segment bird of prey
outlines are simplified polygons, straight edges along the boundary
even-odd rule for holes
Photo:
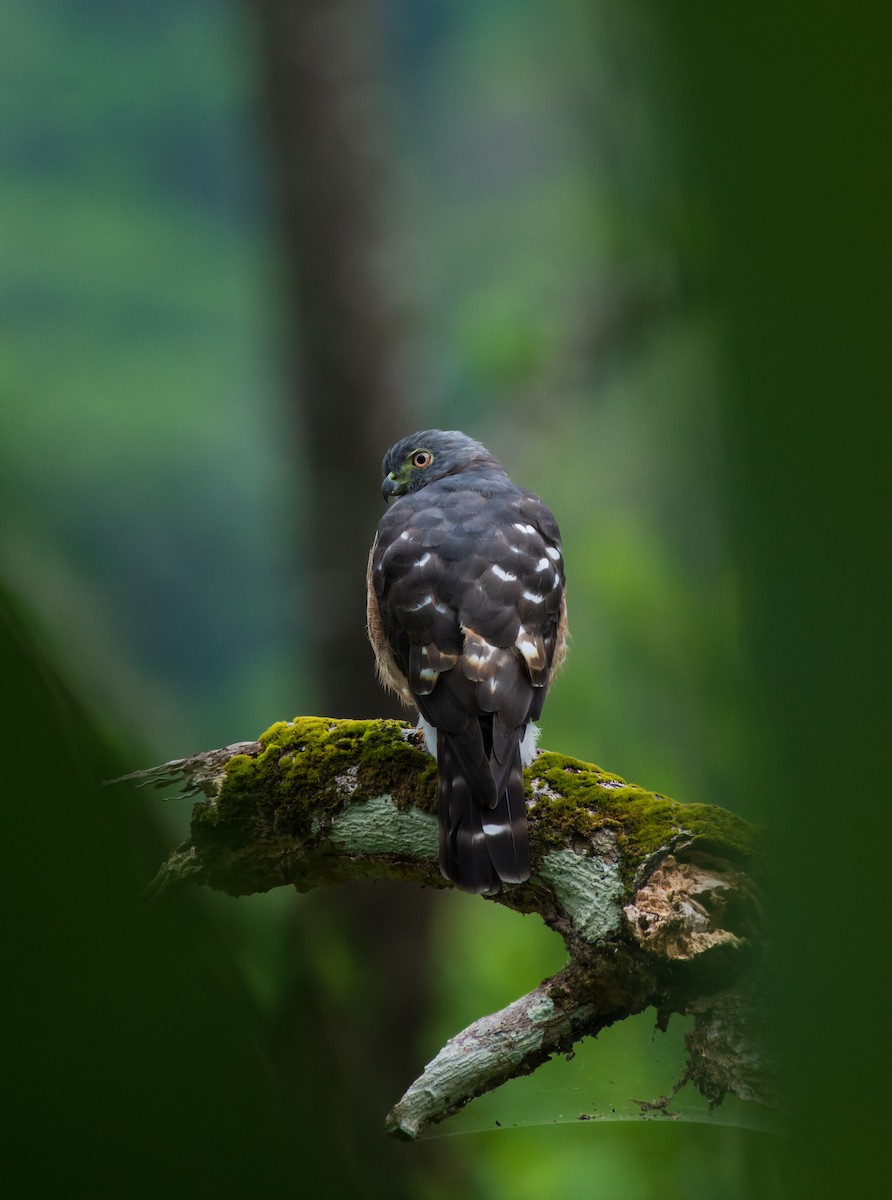
[[[402,439],[384,457],[382,494],[389,505],[379,524],[368,565],[368,627],[381,681],[419,712],[427,746],[437,757],[440,824],[440,867],[443,875],[464,891],[494,895],[503,883],[520,884],[531,874],[522,770],[535,755],[536,726],[549,686],[564,657],[566,641],[565,581],[559,529],[551,512],[537,495],[514,484],[500,464],[482,444],[456,431],[427,430]]]

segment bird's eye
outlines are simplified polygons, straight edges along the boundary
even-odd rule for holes
[[[426,450],[419,450],[412,455],[411,462],[414,467],[423,469],[430,465],[433,460],[433,456],[431,452]]]

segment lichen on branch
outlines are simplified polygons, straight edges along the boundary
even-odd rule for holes
[[[519,912],[535,912],[566,941],[570,964],[528,996],[479,1021],[450,1041],[392,1111],[387,1128],[397,1136],[414,1138],[474,1097],[570,1048],[578,1040],[653,1004],[665,1021],[672,1012],[694,1014],[687,1074],[715,1104],[729,1091],[760,1103],[773,1103],[776,1091],[771,1063],[758,1037],[751,992],[762,955],[762,910],[758,877],[764,835],[738,817],[714,806],[682,804],[633,785],[588,763],[542,751],[526,772],[533,875],[525,884],[505,888],[492,899]],[[156,786],[178,783],[200,798],[194,803],[190,838],[170,854],[155,881],[156,892],[187,881],[239,896],[291,885],[300,891],[348,880],[385,877],[438,887],[450,886],[438,870],[435,766],[412,727],[393,720],[356,721],[306,717],[274,725],[257,740],[197,755],[127,777]],[[711,1058],[709,1030],[722,1013],[722,1060]]]

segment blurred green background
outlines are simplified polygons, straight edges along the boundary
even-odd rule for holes
[[[836,1013],[872,1009],[872,986],[842,988],[865,966],[864,943],[850,933],[866,870],[854,851],[867,803],[847,804],[882,740],[872,690],[853,674],[875,658],[880,615],[872,530],[876,405],[888,402],[889,165],[871,150],[889,100],[879,85],[881,30],[814,16],[804,31],[791,5],[723,17],[702,4],[437,0],[287,4],[284,0],[7,0],[0,14],[0,535],[2,539],[4,723],[13,760],[6,780],[10,1059],[17,1086],[6,1089],[16,1194],[263,1196],[324,1185],[330,1195],[674,1198],[868,1193],[875,1072],[848,1076],[852,1061],[881,1062],[870,1020],[855,1023],[858,1054],[833,1051]],[[99,778],[256,735],[275,720],[321,710],[348,717],[386,711],[363,640],[365,555],[379,515],[378,462],[394,437],[426,426],[459,427],[483,441],[555,510],[566,540],[572,638],[570,661],[545,709],[542,742],[683,800],[722,804],[776,827],[790,871],[778,879],[788,977],[778,981],[779,1028],[791,1051],[794,1095],[824,1094],[786,1143],[750,1131],[683,1124],[536,1126],[399,1147],[380,1133],[385,1110],[451,1032],[523,993],[562,963],[562,948],[542,926],[461,896],[356,887],[314,896],[186,897],[160,911],[145,908],[140,890],[188,822],[188,805],[94,786]],[[831,820],[835,886],[822,883]]]

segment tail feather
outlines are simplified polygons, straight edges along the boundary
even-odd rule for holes
[[[496,804],[491,806],[491,794],[477,795],[474,780],[465,773],[462,754],[453,737],[439,729],[437,737],[440,808],[440,864],[443,875],[464,890],[480,894],[493,894],[499,890],[500,882],[520,884],[530,877],[526,803],[520,752],[521,729],[512,731],[513,746],[502,745],[506,761],[499,764],[487,734],[487,748],[498,788]]]
[[[519,749],[516,752],[516,763],[512,765],[506,785],[501,791],[499,801],[495,809],[484,814],[483,829],[486,839],[486,848],[494,870],[502,882],[516,884],[526,881],[530,874],[530,860],[528,839],[526,798]]]
[[[474,797],[460,763],[454,754],[448,736],[438,730],[438,773],[440,820],[440,867],[443,875],[461,889],[475,894],[491,894],[498,891],[498,881],[494,875],[492,862],[486,846],[487,839],[483,831],[483,809]]]

